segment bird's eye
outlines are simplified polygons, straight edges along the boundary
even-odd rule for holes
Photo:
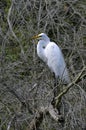
[[[43,49],[45,49],[45,46],[43,46]]]

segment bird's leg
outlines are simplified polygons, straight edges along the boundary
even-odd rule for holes
[[[56,106],[56,102],[55,97],[57,97],[60,92],[59,81],[59,77],[58,79],[56,78],[54,73],[53,72],[54,82],[54,89],[53,93],[54,91],[54,96],[52,101],[52,105],[58,109],[59,115],[60,113],[60,108],[61,104],[58,105],[60,106]]]
[[[60,91],[59,84],[59,78],[60,77],[56,78],[54,73],[53,72],[54,82],[54,97],[58,96],[58,95]]]

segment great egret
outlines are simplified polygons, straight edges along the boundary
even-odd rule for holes
[[[71,82],[70,81],[69,75],[66,67],[66,63],[65,63],[63,55],[60,49],[56,43],[50,41],[50,39],[45,33],[41,33],[37,35],[32,37],[32,39],[38,39],[39,41],[37,45],[37,53],[40,58],[41,59],[47,64],[51,71],[55,74],[55,78],[58,79],[58,78],[64,82],[67,83]]]

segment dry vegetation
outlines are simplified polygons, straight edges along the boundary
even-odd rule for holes
[[[0,0],[0,129],[3,130],[86,130],[86,69],[86,11],[86,0],[79,1],[81,0]],[[64,55],[69,71],[72,85],[67,86],[63,86],[59,84],[60,89],[61,87],[60,93],[64,92],[64,88],[71,87],[63,96],[62,94],[61,103],[61,113],[65,119],[65,121],[61,123],[54,118],[52,114],[48,108],[53,98],[53,78],[51,73],[47,66],[37,57],[36,50],[36,44],[33,44],[38,41],[31,41],[30,38],[34,35],[39,33],[44,32],[54,41],[60,46]],[[57,118],[58,118],[58,113],[56,114]]]

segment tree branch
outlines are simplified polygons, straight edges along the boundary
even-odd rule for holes
[[[79,73],[77,77],[76,75],[76,79],[72,82],[69,84],[68,84],[67,88],[66,88],[56,97],[55,98],[56,102],[56,106],[58,106],[61,101],[63,95],[67,93],[70,88],[79,81],[81,77],[83,72],[85,71],[86,67],[84,67],[80,73]]]
[[[9,27],[10,30],[13,36],[19,44],[21,51],[22,56],[23,56],[25,61],[27,61],[26,58],[23,47],[22,46],[22,45],[14,32],[12,26],[10,19],[11,14],[13,6],[13,0],[9,9],[7,19]]]

